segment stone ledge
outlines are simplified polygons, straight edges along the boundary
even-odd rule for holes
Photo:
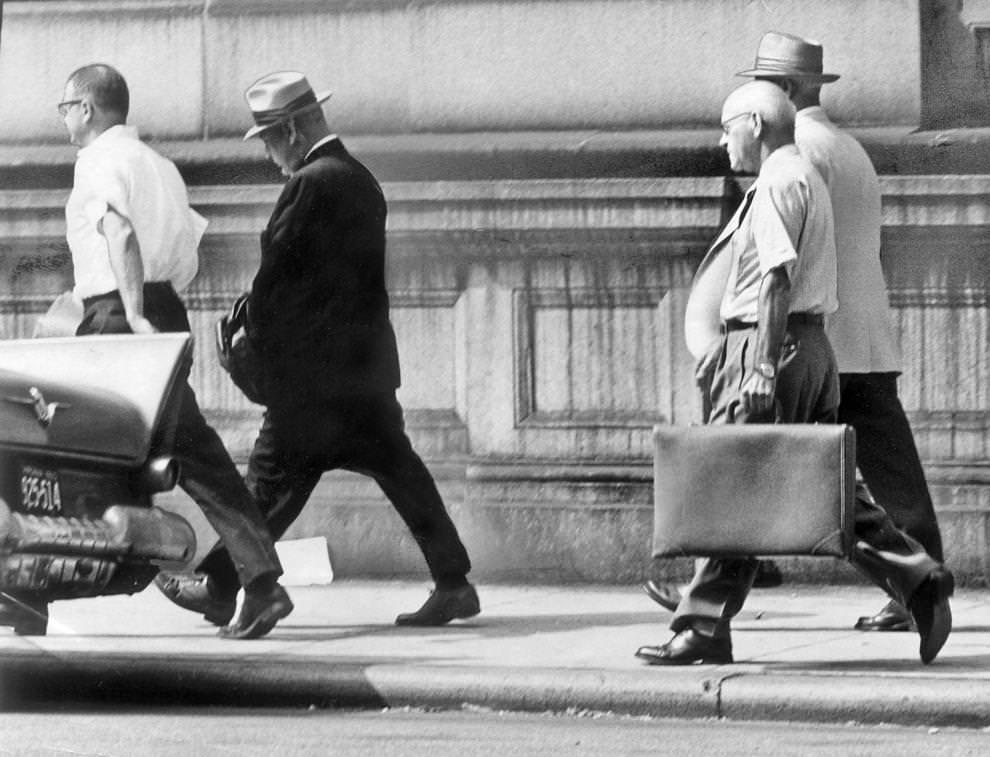
[[[384,181],[723,176],[729,172],[724,152],[718,145],[718,131],[710,130],[491,132],[343,136],[349,147]],[[863,143],[881,175],[916,174],[990,174],[990,128],[919,132],[904,128],[851,129]],[[259,143],[235,139],[167,141],[152,143],[177,163],[191,185],[281,183],[280,175],[265,157]],[[75,148],[67,145],[6,143],[0,146],[0,186],[7,188],[51,188],[71,186]]]

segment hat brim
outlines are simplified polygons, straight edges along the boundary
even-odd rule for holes
[[[788,78],[795,79],[800,79],[804,81],[827,83],[833,82],[841,77],[837,74],[828,74],[824,73],[820,74],[813,73],[775,70],[754,68],[736,73],[735,76],[744,77]]]
[[[270,124],[256,125],[247,130],[243,138],[243,142],[259,135],[266,130],[285,122],[285,121],[294,116],[311,110],[321,105],[333,95],[332,91],[324,91],[316,95],[316,102],[299,109],[288,114],[284,117]]]

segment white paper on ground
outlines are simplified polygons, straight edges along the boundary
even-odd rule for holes
[[[275,544],[276,550],[284,571],[280,583],[287,586],[299,586],[329,584],[333,579],[333,574],[326,537],[315,537],[280,541]]]

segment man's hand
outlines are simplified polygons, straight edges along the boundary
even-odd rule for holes
[[[134,334],[148,334],[157,333],[157,329],[144,316],[139,316],[132,319],[128,319],[128,324]]]
[[[758,372],[754,371],[745,382],[741,390],[742,409],[749,416],[767,416],[771,421],[773,417],[776,380],[767,378]]]

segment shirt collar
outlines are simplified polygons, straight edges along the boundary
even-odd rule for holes
[[[88,145],[78,151],[80,155],[93,147],[114,141],[118,139],[139,139],[136,127],[124,124],[118,124],[107,129],[100,134]]]
[[[309,159],[312,154],[320,147],[338,138],[336,134],[330,134],[317,141],[309,150],[304,157],[304,161]]]
[[[776,170],[777,164],[791,159],[799,154],[797,146],[793,143],[779,147],[764,160],[759,172],[761,176]]]
[[[803,121],[808,121],[829,122],[829,118],[821,105],[805,107],[796,113],[796,123]]]

